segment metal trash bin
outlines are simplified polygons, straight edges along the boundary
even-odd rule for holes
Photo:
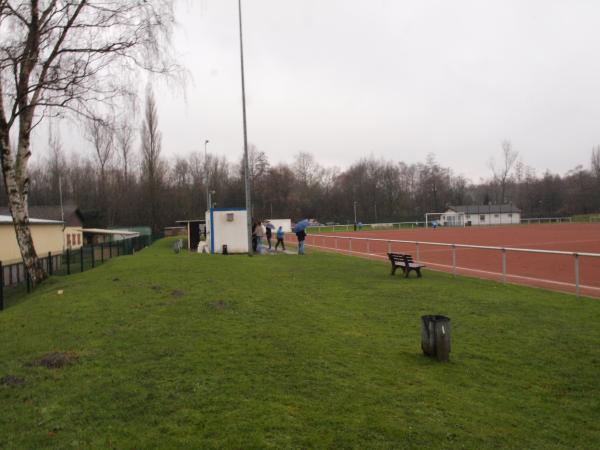
[[[225,243],[222,247],[222,254],[224,255],[228,255],[228,247]]]
[[[425,315],[421,317],[421,345],[423,353],[428,356],[435,358],[439,361],[444,362],[448,362],[451,349],[451,326],[449,317],[439,315]]]

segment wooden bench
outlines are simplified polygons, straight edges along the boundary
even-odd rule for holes
[[[400,267],[403,271],[405,278],[409,276],[410,271],[415,271],[418,277],[421,277],[421,268],[426,266],[421,264],[415,263],[411,255],[406,254],[394,253],[388,253],[388,257],[392,265],[391,275],[395,275],[396,270]]]

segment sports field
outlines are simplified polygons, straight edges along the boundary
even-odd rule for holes
[[[600,253],[600,224],[556,224],[486,227],[476,227],[350,232],[315,235],[309,235],[306,242],[307,246],[330,249],[359,256],[384,259],[388,251],[407,253],[417,256],[417,240],[419,260],[434,270],[453,271],[453,249],[449,246],[438,246],[425,243],[465,244],[469,245],[502,247],[506,248],[506,281],[568,292],[575,292],[576,278],[575,259],[574,255],[545,254],[511,251],[510,248],[565,251],[575,253]],[[477,248],[458,248],[454,248],[456,273],[498,280],[503,280],[502,251]],[[580,293],[589,296],[600,297],[600,257],[578,256]],[[386,242],[395,240],[413,241],[409,243]]]

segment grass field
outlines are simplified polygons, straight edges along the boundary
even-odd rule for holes
[[[465,278],[427,271],[422,279],[389,277],[387,264],[332,254],[285,255],[256,257],[173,254],[167,239],[137,254],[118,258],[86,273],[53,279],[0,314],[0,449],[70,448],[314,448],[595,448],[600,440],[600,302],[556,293]],[[453,346],[450,364],[439,364],[420,353],[420,314],[443,313],[452,318]],[[53,370],[35,363],[51,352],[69,352],[73,363]]]

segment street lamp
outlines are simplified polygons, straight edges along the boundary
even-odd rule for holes
[[[244,147],[244,174],[245,196],[245,202],[247,217],[247,231],[248,255],[252,257],[252,211],[250,185],[249,172],[248,150],[247,131],[246,106],[245,93],[244,63],[243,50],[242,15],[241,0],[238,0],[239,33],[240,47],[241,78],[242,92],[243,125]]]
[[[355,201],[353,202],[354,212],[354,231],[356,231],[357,223],[357,202]]]
[[[207,205],[207,209],[210,210],[211,206],[210,201],[209,182],[208,177],[209,171],[208,173],[207,156],[207,144],[210,142],[207,138],[204,143],[205,151],[205,158],[204,162],[205,170],[205,181],[206,187]]]

